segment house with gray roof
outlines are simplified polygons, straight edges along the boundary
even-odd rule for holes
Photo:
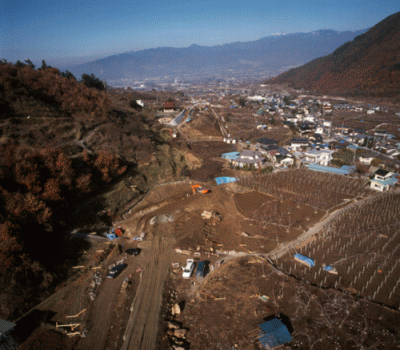
[[[264,161],[264,157],[262,157],[261,153],[257,151],[249,150],[243,150],[238,157],[232,160],[232,164],[235,166],[243,167],[246,165],[252,165],[256,168]]]

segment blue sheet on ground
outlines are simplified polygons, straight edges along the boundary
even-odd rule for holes
[[[219,178],[215,178],[215,180],[217,183],[217,185],[224,184],[224,183],[228,183],[237,181],[238,180],[234,177],[217,177]]]
[[[107,234],[106,232],[106,235],[110,240],[118,238],[119,237],[115,234],[111,234],[113,233],[110,234],[110,233]]]
[[[326,266],[325,267],[324,265],[323,270],[328,271],[328,272],[333,270],[333,267],[329,265]]]
[[[295,254],[294,257],[304,262],[310,266],[315,266],[315,264],[314,260],[301,254]]]

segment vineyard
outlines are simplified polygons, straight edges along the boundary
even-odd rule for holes
[[[277,172],[265,175],[261,175],[257,174],[251,177],[241,178],[237,184],[283,199],[295,202],[298,206],[301,204],[306,204],[316,209],[327,210],[344,202],[345,201],[356,197],[369,195],[370,191],[366,186],[368,181],[354,177],[347,177],[340,175],[314,172],[306,169],[292,169],[292,170]]]
[[[360,297],[380,303],[398,309],[400,302],[400,192],[391,192],[373,196],[365,200],[360,204],[343,210],[336,216],[320,231],[318,235],[307,241],[292,247],[290,252],[275,261],[276,266],[297,278],[324,288],[333,288],[355,294]],[[295,261],[292,256],[297,252],[315,260],[315,266],[310,268]],[[322,268],[326,265],[330,265],[336,270],[337,274],[327,272]]]

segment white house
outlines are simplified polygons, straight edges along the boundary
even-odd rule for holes
[[[309,122],[314,123],[315,121],[315,116],[311,114],[304,116],[303,119],[304,122]]]
[[[375,157],[369,157],[359,156],[359,158],[358,158],[360,163],[367,165],[371,165],[371,163],[374,158]]]
[[[243,150],[240,154],[236,159],[232,160],[232,164],[236,166],[242,167],[246,165],[254,165],[255,168],[258,168],[258,165],[262,163],[264,159],[258,151],[248,150]]]
[[[328,113],[332,112],[332,108],[331,103],[327,102],[323,102],[322,108],[325,113]]]
[[[309,163],[313,163],[321,165],[326,166],[330,163],[333,158],[332,155],[335,152],[332,150],[328,150],[322,149],[324,150],[311,150],[304,153],[305,155],[305,161]]]
[[[295,138],[291,140],[291,144],[290,146],[293,151],[297,151],[302,149],[303,148],[309,147],[309,141],[308,139],[300,138]]]
[[[388,190],[398,182],[398,180],[394,175],[394,174],[386,170],[382,169],[378,169],[375,173],[370,185],[372,189],[377,190],[382,192]]]
[[[290,156],[286,155],[276,155],[274,158],[277,163],[279,163],[275,165],[278,166],[293,166],[294,162],[294,158]]]

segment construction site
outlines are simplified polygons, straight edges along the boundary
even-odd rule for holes
[[[217,129],[210,116],[206,120],[212,132],[208,135],[205,127],[201,136],[197,128],[179,130],[182,136],[195,135],[203,140],[182,143],[181,148],[190,147],[191,153],[200,160],[198,167],[191,170],[191,178],[201,179],[197,181],[188,179],[156,185],[113,226],[121,231],[111,239],[97,235],[86,237],[91,243],[72,279],[20,320],[31,326],[21,349],[57,349],[192,350],[237,349],[248,350],[268,348],[266,323],[273,321],[285,330],[286,340],[278,345],[288,349],[397,349],[400,343],[400,252],[399,246],[400,194],[397,189],[384,194],[368,191],[364,179],[319,173],[295,168],[265,175],[239,172],[231,169],[217,157],[229,147],[220,140],[205,141],[199,136],[217,137]],[[183,278],[182,271],[188,259],[207,262],[208,269],[204,276]],[[297,253],[310,258],[314,263],[306,264],[293,258]],[[138,247],[140,255],[129,255],[126,250]],[[124,266],[113,277],[108,276],[115,266]],[[214,180],[218,176],[232,179],[225,181]]]

